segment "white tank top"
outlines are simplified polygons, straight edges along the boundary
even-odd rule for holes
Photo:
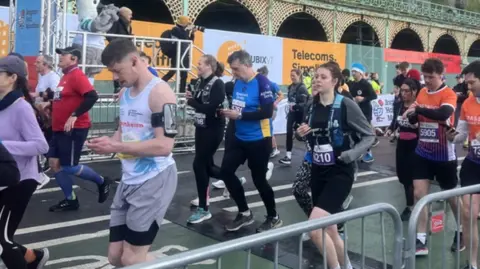
[[[154,78],[148,84],[137,96],[131,97],[130,92],[130,88],[126,89],[120,99],[120,123],[122,135],[122,142],[135,142],[149,140],[154,138],[154,130],[151,124],[151,118],[152,112],[149,106],[149,96],[151,91],[158,83],[166,83],[158,78]],[[141,184],[151,178],[156,176],[170,165],[175,164],[172,154],[165,157],[138,157],[119,153],[118,156],[121,160],[123,173],[121,181],[128,185]]]

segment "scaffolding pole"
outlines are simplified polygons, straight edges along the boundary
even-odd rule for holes
[[[15,37],[16,17],[16,12],[17,14],[16,6],[14,0],[10,0],[9,3],[9,34],[8,38],[9,42],[9,52],[10,52],[14,51],[15,47]]]

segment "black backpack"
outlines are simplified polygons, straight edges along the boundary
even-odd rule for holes
[[[175,42],[168,41],[164,40],[160,41],[160,51],[165,55],[170,58],[174,57],[175,49]],[[172,37],[172,32],[171,30],[167,30],[163,32],[160,37],[162,38],[166,38],[171,39]]]

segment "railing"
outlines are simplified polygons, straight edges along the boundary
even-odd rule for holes
[[[86,60],[87,49],[86,45],[88,36],[117,37],[131,39],[136,45],[142,51],[144,51],[146,45],[151,45],[153,58],[158,57],[159,51],[157,44],[161,41],[165,41],[172,42],[176,43],[177,48],[176,51],[176,58],[180,60],[177,62],[175,67],[153,67],[159,70],[166,70],[170,71],[172,70],[176,71],[176,84],[175,91],[178,92],[180,81],[179,79],[181,71],[185,71],[189,72],[192,68],[184,67],[182,61],[188,54],[193,55],[192,41],[188,40],[170,39],[160,38],[141,36],[119,35],[113,34],[95,33],[76,31],[68,31],[68,35],[69,45],[71,45],[75,36],[79,35],[82,36],[82,64],[79,65],[85,73],[86,68],[107,68],[103,65],[91,65],[85,64]],[[185,43],[188,44],[188,48],[182,55],[181,50],[181,45]],[[192,61],[193,57],[190,57],[189,60],[190,61],[189,65],[192,66]]]
[[[402,261],[403,231],[401,219],[396,209],[391,205],[384,203],[379,203],[329,216],[324,218],[313,220],[303,222],[272,230],[263,233],[252,235],[229,241],[181,253],[154,261],[125,268],[127,269],[161,269],[186,268],[190,265],[208,259],[217,259],[217,268],[222,268],[221,256],[234,251],[242,251],[247,250],[246,261],[246,268],[250,268],[251,256],[251,249],[257,247],[274,242],[274,269],[279,268],[279,241],[285,239],[292,237],[298,237],[299,244],[298,257],[299,255],[298,268],[303,268],[303,248],[302,235],[307,232],[322,229],[324,239],[325,237],[325,228],[332,225],[361,218],[363,223],[364,218],[375,214],[380,214],[382,222],[382,233],[383,231],[383,214],[386,213],[392,217],[394,227],[393,260],[392,269],[401,269],[402,265]],[[345,234],[345,251],[343,255],[347,255],[347,246],[348,236]],[[365,254],[364,248],[362,251],[362,263],[364,262]],[[362,240],[365,240],[364,234],[364,229],[362,229]],[[324,259],[324,268],[327,268],[326,259]],[[384,268],[386,268],[386,261],[384,261]],[[365,268],[363,263],[361,268]],[[384,257],[386,256],[386,252],[384,252]],[[326,256],[324,252],[323,257]]]
[[[362,8],[389,13],[397,15],[402,15],[400,13],[413,17],[419,18],[423,20],[433,20],[442,23],[451,23],[466,26],[476,27],[480,26],[480,13],[459,9],[449,6],[433,3],[428,1],[414,0],[327,0],[333,4],[351,6],[357,8]],[[309,1],[312,2],[325,2],[323,1]]]
[[[480,184],[477,185],[439,192],[427,195],[417,202],[412,212],[408,225],[408,232],[406,240],[405,259],[406,263],[405,264],[407,269],[415,269],[416,265],[416,238],[418,222],[420,215],[426,206],[428,205],[428,209],[427,230],[431,227],[430,222],[432,215],[432,210],[431,206],[433,202],[437,202],[442,201],[443,205],[443,233],[442,256],[442,268],[452,268],[447,266],[446,259],[446,250],[448,246],[446,239],[446,232],[448,223],[447,219],[446,208],[447,199],[454,198],[456,199],[457,205],[456,212],[457,210],[456,223],[458,228],[462,217],[462,211],[463,207],[460,207],[459,196],[470,195],[470,215],[468,219],[469,221],[469,233],[473,234],[471,229],[473,221],[477,221],[478,212],[472,212],[472,194],[480,193]],[[464,268],[460,266],[460,252],[456,251],[456,264],[454,268]],[[429,255],[428,262],[428,269],[439,268],[438,266],[432,266],[431,255]],[[428,248],[431,249],[431,231],[427,236]],[[463,242],[472,248],[472,238],[469,242]],[[457,228],[456,236],[460,240],[460,235]],[[457,249],[459,246],[459,240],[457,240]],[[469,260],[471,260],[471,253],[469,253]],[[477,233],[476,229],[474,232]],[[465,228],[465,223],[463,223]]]

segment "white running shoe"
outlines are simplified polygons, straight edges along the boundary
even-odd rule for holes
[[[342,207],[345,211],[346,210],[348,209],[350,205],[353,200],[353,197],[350,193],[342,205]]]
[[[217,180],[216,182],[212,182],[212,184],[215,188],[219,189],[223,189],[225,188],[225,184],[223,180]]]
[[[310,233],[305,233],[303,234],[302,235],[302,240],[303,242],[310,241],[311,239],[310,235],[308,234]]]
[[[40,183],[37,187],[37,191],[38,190],[42,188],[47,184],[50,182],[50,177],[44,173],[40,173],[39,175],[39,179]]]
[[[198,197],[194,199],[189,203],[193,206],[198,207],[199,205],[199,199]],[[208,196],[207,198],[207,206],[209,206],[210,205],[209,198]]]
[[[266,180],[268,181],[272,176],[274,167],[274,163],[273,162],[269,162],[268,165],[268,170],[266,174]]]
[[[278,149],[278,148],[275,148],[270,155],[270,158],[273,158],[281,153],[280,152]]]
[[[222,194],[225,198],[229,198],[230,196],[230,194],[227,188],[225,188],[223,194]],[[246,179],[245,177],[241,177],[240,180],[242,185],[244,185],[246,183]]]

